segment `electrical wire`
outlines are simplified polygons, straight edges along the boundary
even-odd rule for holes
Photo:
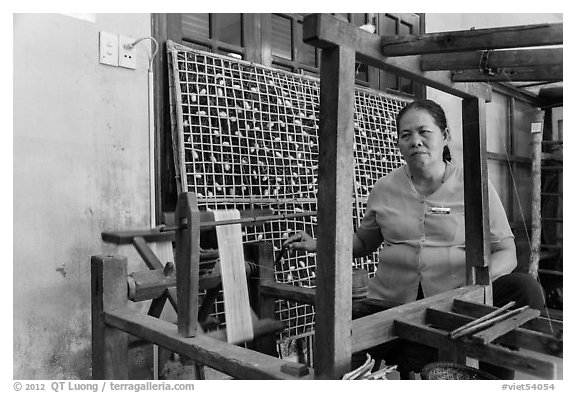
[[[149,60],[149,71],[151,71],[152,70],[153,62],[158,51],[159,47],[158,42],[152,37],[142,37],[129,44],[125,45],[127,49],[134,49],[135,46],[139,43],[144,40],[151,40],[155,45],[154,51],[152,53]]]
[[[139,43],[145,40],[150,40],[156,44],[149,60],[148,77],[148,103],[149,125],[149,166],[150,178],[149,182],[150,198],[150,223],[151,227],[156,227],[156,215],[155,196],[156,192],[155,181],[155,135],[154,112],[153,81],[153,63],[159,48],[158,42],[152,37],[143,37],[137,39],[133,42],[125,45],[126,49],[132,49]]]
[[[155,181],[155,155],[154,144],[155,140],[154,136],[155,130],[154,116],[153,83],[153,63],[159,47],[158,42],[152,37],[142,37],[129,44],[125,45],[126,49],[134,49],[136,45],[144,40],[151,40],[155,45],[149,60],[148,75],[148,103],[149,125],[149,131],[148,135],[149,139],[149,178],[150,200],[150,224],[153,229],[156,225],[156,213],[155,196],[156,192]],[[153,345],[153,370],[154,380],[159,380],[159,360],[158,345]]]

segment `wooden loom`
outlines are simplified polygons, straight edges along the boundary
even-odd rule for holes
[[[201,281],[198,276],[200,217],[189,194],[182,194],[177,212],[182,219],[176,232],[177,254],[178,327],[148,315],[136,314],[127,310],[126,260],[118,257],[92,257],[93,303],[93,377],[104,379],[122,379],[127,377],[126,332],[162,346],[238,378],[274,378],[281,379],[302,378],[337,379],[350,370],[352,353],[401,337],[438,348],[442,360],[463,362],[466,356],[512,368],[544,378],[555,378],[555,364],[549,359],[542,359],[521,351],[513,351],[497,344],[511,345],[555,356],[562,354],[561,324],[540,317],[518,327],[495,334],[487,344],[468,338],[453,340],[448,337],[449,331],[492,311],[488,269],[489,239],[485,126],[485,103],[490,100],[490,88],[486,85],[455,83],[450,71],[422,72],[419,54],[431,46],[435,52],[452,50],[446,42],[457,42],[458,34],[424,35],[406,43],[398,37],[389,40],[368,33],[329,15],[309,15],[304,21],[304,41],[322,49],[319,163],[317,281],[316,290],[275,283],[271,269],[261,268],[254,289],[258,315],[265,321],[274,315],[274,299],[282,298],[316,305],[315,360],[313,374],[304,366],[298,366],[270,355],[274,339],[270,335],[255,339],[254,351],[220,341],[222,334],[200,334],[197,324],[199,315],[194,300]],[[425,299],[395,307],[370,300],[353,302],[351,264],[352,202],[350,192],[353,180],[352,131],[355,59],[462,98],[466,217],[467,286]],[[552,25],[539,27],[526,45],[552,45],[562,41],[561,27]],[[510,35],[519,28],[475,30],[479,35],[486,34],[491,38],[506,37],[505,47],[523,46],[512,37],[525,37],[526,33]],[[251,252],[260,266],[271,265],[272,253],[270,245],[258,244]],[[163,283],[152,305],[157,308],[167,298],[173,300],[173,286]],[[483,49],[477,40],[473,40],[476,49]],[[444,37],[444,45],[432,44]],[[146,234],[147,240],[152,241],[155,234]],[[136,235],[131,241],[142,246]],[[275,331],[262,328],[264,334]],[[353,320],[353,310],[358,318]]]

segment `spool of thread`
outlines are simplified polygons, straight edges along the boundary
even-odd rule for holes
[[[359,299],[367,297],[368,289],[368,280],[369,278],[367,270],[359,268],[354,268],[352,274],[352,299]]]

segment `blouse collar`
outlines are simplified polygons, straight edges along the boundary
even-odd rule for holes
[[[445,161],[446,165],[445,171],[442,178],[442,183],[445,183],[447,179],[451,176],[455,169],[455,165],[451,162],[449,161]],[[411,179],[412,175],[409,167],[406,163],[404,166],[405,172],[409,179]]]

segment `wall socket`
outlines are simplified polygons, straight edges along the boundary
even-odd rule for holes
[[[131,69],[136,69],[136,52],[134,47],[130,47],[130,44],[134,42],[135,38],[127,36],[119,35],[118,38],[118,66]]]

